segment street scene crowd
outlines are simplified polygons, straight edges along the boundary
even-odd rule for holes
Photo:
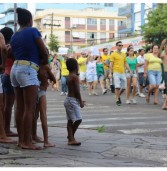
[[[98,54],[94,55],[90,48],[89,52],[83,50],[80,54],[72,55],[55,53],[50,55],[41,37],[40,33],[36,28],[32,27],[32,15],[28,10],[17,8],[18,19],[18,23],[20,27],[15,34],[8,26],[0,30],[0,41],[1,59],[0,74],[1,78],[0,83],[0,143],[17,143],[9,136],[18,136],[17,145],[23,149],[40,150],[41,148],[32,143],[33,141],[40,142],[44,142],[44,148],[53,147],[56,145],[48,141],[47,110],[47,105],[46,94],[47,88],[50,84],[53,91],[59,91],[61,96],[67,96],[64,102],[64,106],[66,110],[67,122],[67,133],[68,145],[82,145],[75,138],[75,134],[82,121],[82,117],[79,108],[83,108],[86,103],[81,96],[80,89],[87,92],[87,96],[97,96],[97,98],[110,92],[116,95],[110,97],[115,99],[115,104],[120,107],[122,103],[131,104],[137,104],[136,96],[143,98],[147,103],[151,103],[151,99],[153,96],[153,105],[159,104],[159,97],[164,98],[164,103],[161,110],[167,110],[167,58],[167,41],[165,38],[160,45],[154,44],[146,49],[139,49],[135,52],[132,44],[127,48],[127,52],[122,52],[123,44],[121,40],[116,43],[117,50],[113,52],[109,48],[104,48],[102,54]],[[10,125],[13,105],[15,104],[15,117],[17,133],[11,132]],[[44,139],[43,141],[37,134],[37,121],[40,115]],[[126,102],[121,101],[121,96],[124,91],[126,95]],[[97,94],[97,86],[101,87],[101,94]],[[162,97],[158,95],[161,93]]]

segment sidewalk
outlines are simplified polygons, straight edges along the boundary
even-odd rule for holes
[[[82,142],[82,146],[71,146],[67,145],[66,132],[66,128],[49,127],[49,140],[55,143],[56,147],[46,149],[38,151],[23,150],[13,145],[0,144],[0,166],[3,167],[47,167],[45,166],[52,167],[160,167],[167,166],[167,138],[153,137],[149,137],[129,135],[116,134],[106,133],[100,133],[95,130],[82,129],[78,129],[78,132],[76,134],[76,139]],[[42,146],[44,144],[38,144]],[[37,129],[40,130],[41,128]]]

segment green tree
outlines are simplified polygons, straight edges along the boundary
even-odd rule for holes
[[[59,47],[59,44],[58,37],[53,34],[51,34],[49,38],[50,40],[48,44],[50,51],[57,52]]]
[[[148,23],[147,23],[142,26],[141,27],[144,39],[146,43],[155,43],[160,44],[163,39],[167,38],[167,4],[163,3],[165,4],[160,3],[162,4],[158,4],[156,9],[149,12],[149,13],[147,17]]]

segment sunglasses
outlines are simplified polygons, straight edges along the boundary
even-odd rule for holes
[[[118,45],[119,47],[123,47],[123,45]]]
[[[109,51],[105,51],[103,52],[107,52]]]

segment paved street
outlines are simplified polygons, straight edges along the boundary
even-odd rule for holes
[[[138,103],[137,105],[128,105],[124,104],[124,95],[122,99],[123,105],[120,107],[116,106],[114,102],[114,96],[109,93],[107,95],[91,96],[87,96],[86,91],[82,92],[83,98],[88,103],[82,111],[83,117],[83,121],[76,135],[77,139],[83,143],[78,147],[67,146],[67,141],[65,109],[64,110],[63,102],[66,96],[62,96],[57,92],[53,92],[49,90],[47,94],[48,104],[48,113],[49,135],[50,141],[55,143],[56,147],[45,149],[40,151],[22,150],[14,145],[0,144],[0,166],[27,167],[37,166],[68,167],[163,167],[167,166],[167,139],[166,132],[167,112],[161,110],[161,105],[156,106],[151,104],[145,104],[145,99],[137,97]],[[42,135],[40,123],[39,122],[38,133],[41,137]],[[41,146],[43,144],[37,144]]]
[[[101,95],[99,88],[98,90],[99,96],[88,96],[86,91],[81,91],[84,100],[86,100],[87,105],[82,110],[83,122],[79,128],[94,129],[99,129],[106,132],[114,133],[133,134],[137,134],[155,136],[167,136],[167,112],[162,110],[161,111],[161,107],[163,102],[161,95],[159,97],[160,101],[160,105],[153,105],[152,102],[150,104],[146,104],[145,99],[146,98],[136,97],[138,104],[136,105],[131,104],[126,106],[125,101],[125,93],[122,99],[123,105],[119,107],[115,105],[114,95],[109,92],[105,95]],[[66,123],[65,110],[63,104],[65,96],[60,96],[59,92],[48,91],[47,95],[48,103],[48,122],[49,126],[62,127],[66,127]],[[153,95],[152,97],[151,97],[153,102]]]

